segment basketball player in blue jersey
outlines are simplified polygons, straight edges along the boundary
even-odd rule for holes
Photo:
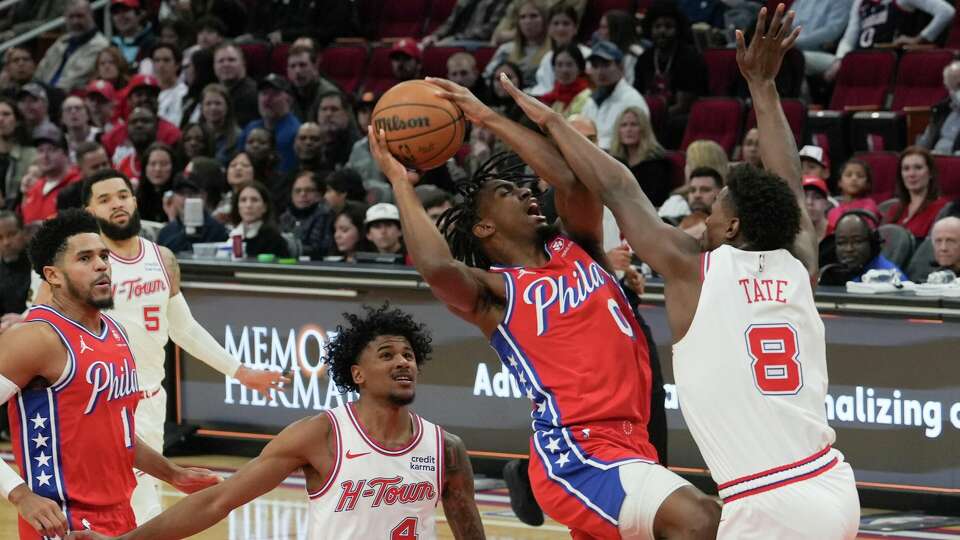
[[[817,236],[805,209],[797,147],[781,107],[774,80],[785,55],[799,34],[781,3],[767,28],[767,9],[761,9],[754,38],[747,48],[742,32],[737,32],[737,62],[751,92],[759,128],[761,157],[769,173],[745,165],[733,169],[713,208],[701,243],[662,221],[629,170],[571,129],[561,116],[503,80],[503,84],[528,116],[551,136],[579,178],[608,205],[631,246],[664,279],[667,314],[674,340],[674,369],[682,413],[719,489],[724,505],[718,535],[719,539],[853,539],[857,533],[860,507],[852,469],[832,445],[836,435],[827,423],[824,406],[827,383],[824,326],[816,310],[810,283],[817,271]]]
[[[424,327],[403,311],[384,306],[361,315],[345,314],[348,324],[337,328],[337,338],[327,345],[325,357],[334,381],[342,391],[359,391],[360,400],[290,424],[259,455],[219,485],[186,498],[135,530],[118,538],[125,540],[185,538],[207,529],[228,516],[229,512],[277,487],[289,475],[302,469],[306,479],[309,510],[308,540],[340,539],[437,538],[435,515],[439,503],[456,539],[481,540],[486,537],[475,501],[472,468],[462,440],[412,413],[408,406],[414,401],[419,370],[432,351],[430,335]],[[101,535],[84,531],[69,538],[103,540]]]

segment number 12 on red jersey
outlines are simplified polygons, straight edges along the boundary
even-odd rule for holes
[[[796,328],[783,322],[782,324],[754,324],[749,326],[745,333],[747,350],[752,360],[751,365],[755,384],[763,395],[794,395],[803,387],[802,366],[798,358],[799,348]]]

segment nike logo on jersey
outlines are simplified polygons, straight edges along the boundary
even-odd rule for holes
[[[370,452],[354,453],[352,453],[349,449],[346,453],[346,458],[348,459],[352,459],[364,456],[371,453]]]

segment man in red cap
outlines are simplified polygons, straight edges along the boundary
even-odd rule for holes
[[[142,58],[143,54],[151,50],[156,40],[152,26],[146,19],[147,15],[144,11],[139,0],[112,0],[110,11],[115,33],[110,42],[119,49],[129,64],[135,68],[138,61]]]
[[[421,52],[416,42],[413,38],[404,38],[395,43],[391,51],[389,56],[394,77],[400,82],[421,78]]]
[[[37,149],[37,161],[42,175],[25,195],[20,211],[25,224],[40,222],[55,216],[57,212],[57,195],[66,186],[81,179],[78,170],[70,168],[66,142],[61,131],[52,124],[43,124],[33,131],[33,142]]]
[[[90,112],[91,119],[92,123],[104,133],[109,133],[115,126],[117,111],[116,93],[114,87],[109,81],[98,79],[89,82],[85,89],[85,101]]]
[[[153,111],[155,116],[158,112],[158,98],[160,90],[159,83],[155,77],[149,75],[139,74],[132,79],[125,90],[124,111],[132,111],[139,107],[146,107]],[[125,158],[135,152],[134,146],[129,140],[127,125],[123,123],[106,134],[101,141],[114,163],[119,163]],[[169,122],[161,118],[158,122],[157,129],[157,140],[166,144],[173,146],[179,141],[181,134],[179,129]]]
[[[829,191],[826,182],[818,176],[808,175],[804,175],[802,181],[802,186],[804,191],[807,210],[816,231],[819,240],[825,239],[827,228],[827,213],[833,206],[829,199]]]

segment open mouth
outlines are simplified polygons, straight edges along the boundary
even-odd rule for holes
[[[111,281],[109,277],[104,277],[99,279],[94,282],[94,287],[101,288],[109,288],[111,285]]]
[[[393,377],[394,381],[404,384],[412,384],[413,380],[412,375],[406,374],[398,374]]]

